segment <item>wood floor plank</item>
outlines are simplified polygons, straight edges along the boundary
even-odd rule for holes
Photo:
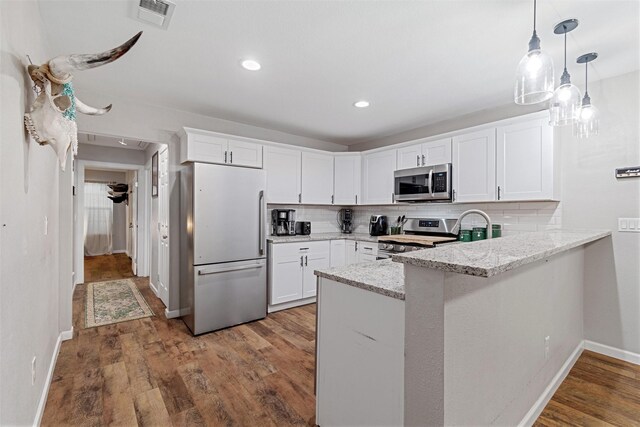
[[[159,389],[155,388],[136,395],[134,398],[135,411],[137,420],[139,426],[166,426],[171,424],[171,420],[165,406]]]
[[[554,426],[578,425],[588,427],[612,427],[613,425],[608,423],[593,416],[584,413],[571,407],[552,400],[548,404],[535,425]]]
[[[102,425],[127,426],[136,425],[137,421],[135,408],[130,390],[128,377],[124,361],[102,367],[103,383],[102,393],[103,395],[103,405],[101,417]]]

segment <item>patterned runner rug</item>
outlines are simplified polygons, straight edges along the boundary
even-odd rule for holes
[[[87,284],[86,295],[85,326],[88,328],[148,317],[153,316],[153,312],[131,279],[116,280],[101,282],[91,282]]]

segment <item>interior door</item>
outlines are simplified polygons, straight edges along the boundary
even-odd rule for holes
[[[137,171],[133,171],[131,174],[132,177],[129,188],[129,194],[130,221],[129,227],[131,247],[130,255],[132,262],[132,271],[134,275],[137,275],[137,250],[138,244],[137,240],[138,220],[137,216],[138,214],[138,188],[137,186],[138,182]]]
[[[169,266],[170,262],[169,253],[169,218],[168,167],[168,148],[164,147],[159,153],[158,158],[158,233],[159,238],[158,251],[159,256],[158,265],[158,281],[157,288],[159,297],[167,307],[168,303]]]

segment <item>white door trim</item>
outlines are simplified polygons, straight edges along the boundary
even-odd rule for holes
[[[143,195],[145,202],[141,207],[139,203],[138,215],[139,223],[137,234],[138,250],[137,258],[138,260],[138,276],[144,277],[149,275],[148,252],[148,216],[147,212],[148,204],[146,200],[150,195],[147,189],[147,183],[144,165],[137,165],[133,164],[82,160],[77,159],[77,185],[76,189],[77,207],[77,215],[74,227],[75,251],[74,256],[76,269],[75,274],[75,284],[84,283],[84,244],[83,239],[84,209],[84,187],[85,169],[96,168],[118,170],[136,170],[138,173],[138,195]]]

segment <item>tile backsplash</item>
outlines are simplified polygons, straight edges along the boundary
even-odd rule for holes
[[[371,205],[351,207],[355,213],[354,229],[356,233],[368,233],[368,223],[371,215],[387,215],[391,224],[395,222],[398,216],[404,215],[408,217],[432,217],[457,218],[465,211],[471,209],[479,209],[485,211],[490,217],[493,223],[502,225],[503,235],[517,234],[522,232],[539,231],[560,228],[562,224],[560,202],[497,202],[496,203],[446,204],[406,204],[375,206]],[[269,205],[269,210],[273,208],[286,209],[295,209],[297,221],[311,221],[312,233],[339,232],[337,217],[340,206],[293,205],[289,206],[277,205]],[[477,215],[469,215],[463,222],[463,228],[469,228],[484,225],[484,219]]]

